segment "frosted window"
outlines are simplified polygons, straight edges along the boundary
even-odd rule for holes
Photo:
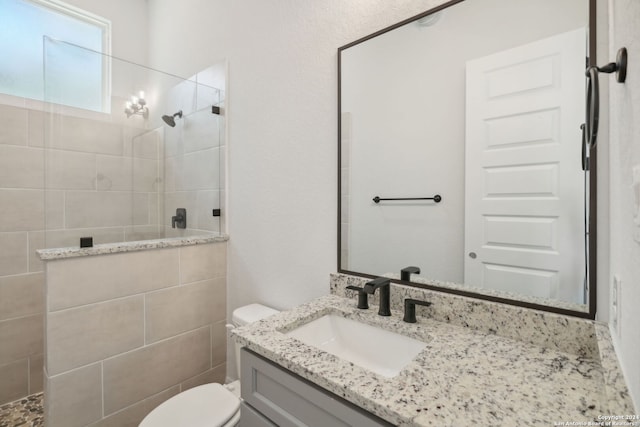
[[[45,37],[73,44],[102,53],[107,44],[109,21],[100,21],[93,16],[85,15],[76,9],[68,8],[58,3],[33,2],[22,0],[0,0],[0,84],[0,92],[16,96],[55,102],[76,107],[101,111],[103,106],[105,70],[103,55],[77,48],[72,52],[69,45],[55,46],[53,52],[44,52]],[[49,60],[53,63],[55,70],[55,84],[63,84],[64,90],[48,95],[45,90],[44,81],[51,76],[43,76],[43,68]],[[47,50],[53,44],[49,41],[47,45]],[[46,58],[43,65],[43,54]]]

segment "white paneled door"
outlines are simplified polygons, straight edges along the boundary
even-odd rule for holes
[[[580,126],[584,119],[584,82],[586,30],[579,29],[467,62],[466,87],[465,266],[465,283],[473,286],[488,287],[520,294],[582,303],[584,279],[584,174],[581,169],[581,135]]]

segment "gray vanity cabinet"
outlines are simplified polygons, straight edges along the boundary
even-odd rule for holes
[[[242,405],[240,427],[345,427],[349,426],[358,427],[392,426],[392,425],[337,396],[323,389],[264,358],[246,349],[242,349],[241,358],[241,388],[244,401]]]

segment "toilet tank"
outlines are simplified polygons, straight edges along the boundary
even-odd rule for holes
[[[235,327],[243,326],[248,324],[253,323],[277,313],[279,313],[279,311],[263,305],[254,303],[235,309],[232,314],[232,322]],[[236,367],[238,378],[240,378],[240,350],[241,346],[237,343],[234,342]]]

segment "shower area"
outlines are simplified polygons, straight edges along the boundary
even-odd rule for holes
[[[53,263],[42,261],[36,251],[44,249],[134,245],[138,242],[167,242],[222,235],[225,227],[224,190],[225,137],[224,108],[224,65],[216,65],[185,79],[64,42],[44,37],[43,101],[0,94],[0,212],[4,220],[0,226],[0,406],[43,391],[44,363],[52,349],[44,344],[47,333],[56,334],[52,324],[66,314],[74,314],[76,324],[82,324],[81,309],[53,304],[45,289],[45,277]],[[204,244],[188,248],[160,249],[122,261],[129,268],[139,268],[141,281],[146,281],[145,268],[151,276],[166,272],[165,283],[140,291],[130,305],[143,300],[141,311],[133,316],[151,322],[155,314],[144,311],[154,300],[141,292],[198,282],[192,289],[208,295],[225,284],[225,271],[204,274],[200,264],[189,277],[186,254],[196,260],[219,255],[223,260],[226,246]],[[183,371],[173,379],[172,387],[205,371],[211,381],[212,366],[223,363],[222,350],[213,350],[211,340],[224,341],[225,305],[218,303],[216,317],[208,316],[205,331],[203,321],[152,334],[143,330],[141,343],[130,340],[123,347],[115,337],[116,348],[101,349],[86,360],[77,360],[79,368],[58,366],[52,358],[48,369],[80,371],[95,360],[103,360],[139,347],[148,353],[155,351],[154,342],[164,340],[162,345],[180,347],[196,341],[189,334],[193,329],[203,339],[198,341],[208,359],[198,370]],[[91,300],[69,303],[70,307],[85,304],[116,308],[107,318],[128,315],[115,305],[130,298],[114,294],[103,305]],[[97,272],[108,286],[120,273],[108,266]],[[82,416],[86,403],[80,400],[73,421],[56,425],[83,425]],[[135,406],[126,401],[111,403],[111,412],[119,414]],[[147,396],[159,396],[155,388],[132,398],[131,402],[146,402]],[[97,415],[86,416],[87,420],[108,416],[104,406]],[[82,395],[86,381],[82,378],[75,390]],[[173,388],[163,385],[157,389],[169,396]],[[117,260],[119,254],[91,257]],[[167,300],[180,304],[182,296],[177,294]],[[105,396],[90,400],[105,405]],[[120,330],[138,329],[120,324]],[[174,263],[183,269],[168,270]],[[158,300],[172,295],[153,295]],[[82,340],[82,331],[72,338]],[[58,418],[70,415],[57,411]],[[60,389],[70,388],[61,382]]]
[[[45,84],[44,151],[45,219],[44,248],[78,246],[80,237],[92,237],[95,244],[219,233],[221,229],[221,155],[224,151],[222,119],[220,114],[224,93],[210,84],[215,78],[215,69],[206,70],[187,80],[55,40],[45,39],[44,78]],[[70,70],[68,64],[77,63],[79,57],[85,66],[83,70]]]

